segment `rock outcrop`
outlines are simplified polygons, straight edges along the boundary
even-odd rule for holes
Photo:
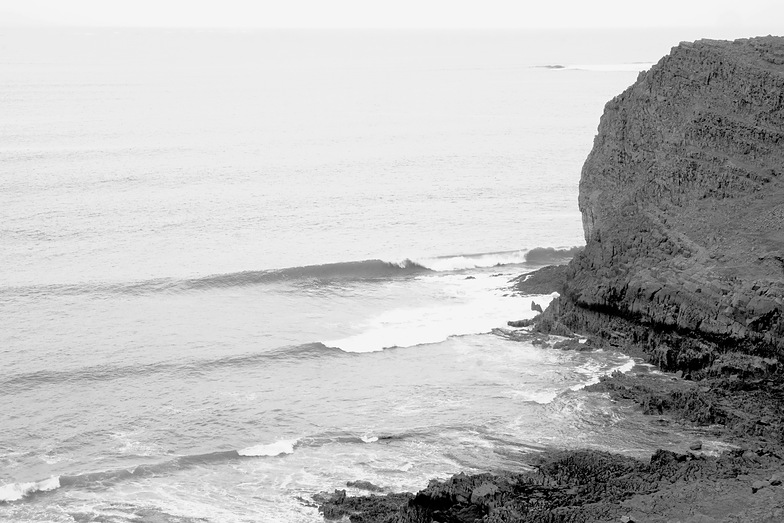
[[[428,487],[416,494],[392,494],[385,496],[348,497],[344,490],[315,497],[326,520],[348,520],[354,523],[426,523],[437,522],[470,523],[542,523],[632,522],[662,523],[673,521],[689,523],[732,521],[779,522],[784,518],[784,490],[782,486],[781,459],[762,449],[750,450],[737,449],[715,458],[693,453],[681,454],[660,450],[647,462],[628,457],[590,450],[580,451],[552,452],[532,457],[533,473],[456,475],[445,481],[432,481]]]
[[[545,312],[542,327],[596,334],[617,345],[637,344],[651,361],[666,370],[679,371],[696,378],[720,374],[757,375],[779,372],[784,356],[784,38],[771,36],[729,42],[706,40],[681,44],[606,106],[593,147],[582,171],[579,200],[587,247],[570,262],[560,298]]]

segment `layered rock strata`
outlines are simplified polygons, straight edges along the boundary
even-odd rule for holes
[[[544,314],[543,330],[595,333],[619,345],[636,344],[646,352],[651,361],[668,370],[679,370],[696,377],[724,372],[743,374],[776,372],[784,354],[784,37],[763,37],[730,42],[706,40],[681,44],[648,71],[641,74],[633,85],[606,105],[592,150],[583,167],[579,199],[587,247],[569,265],[561,296]]]

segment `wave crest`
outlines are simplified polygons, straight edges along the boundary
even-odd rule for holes
[[[293,439],[291,440],[282,440],[269,444],[263,444],[245,448],[238,451],[239,456],[252,457],[260,457],[264,456],[271,457],[294,453],[295,446],[298,442],[298,439]]]
[[[274,458],[293,454],[298,447],[316,447],[338,443],[353,443],[364,444],[376,442],[380,439],[402,439],[407,435],[373,437],[363,436],[347,433],[327,433],[310,437],[278,440],[271,443],[265,443],[237,450],[220,451],[203,454],[181,456],[157,463],[141,464],[128,468],[123,468],[73,475],[53,476],[47,479],[35,482],[23,482],[0,485],[0,504],[19,501],[38,492],[46,492],[62,488],[95,488],[95,486],[107,487],[119,482],[155,476],[161,476],[198,466],[208,466],[212,464],[228,462],[241,459]]]
[[[560,249],[549,247],[537,247],[529,250],[520,250],[447,256],[417,259],[413,261],[409,259],[404,260],[401,264],[411,263],[436,272],[448,272],[497,267],[512,265],[539,264],[549,264],[567,261],[583,248],[575,247]]]
[[[426,267],[409,260],[399,263],[395,263],[378,260],[364,260],[366,261],[345,262],[306,266],[264,271],[250,271],[217,275],[185,281],[182,287],[186,289],[197,289],[219,287],[230,287],[282,282],[306,282],[329,283],[340,281],[356,281],[386,279],[429,271]]]
[[[0,502],[6,502],[17,501],[37,492],[45,492],[54,490],[60,487],[60,479],[57,475],[50,478],[36,482],[11,483],[6,485],[0,486]]]
[[[417,258],[406,258],[401,261],[393,262],[376,259],[292,267],[279,269],[233,272],[186,279],[162,278],[131,282],[36,285],[0,288],[0,294],[25,295],[43,295],[119,294],[142,295],[163,292],[182,292],[283,283],[305,286],[322,286],[337,283],[390,280],[394,278],[409,277],[431,272],[450,272],[513,265],[558,263],[573,257],[581,248],[558,249],[537,247],[530,250],[522,250]]]

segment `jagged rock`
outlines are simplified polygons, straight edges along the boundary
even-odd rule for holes
[[[319,511],[328,521],[341,520],[347,517],[353,523],[366,523],[386,521],[389,515],[396,513],[408,505],[413,496],[407,493],[397,493],[384,496],[370,495],[372,496],[352,497],[346,496],[346,490],[337,490],[332,494],[321,493],[313,496]]]
[[[534,311],[541,313],[543,312],[543,310],[541,306],[534,301],[532,301],[531,304],[531,310]]]
[[[428,487],[415,495],[397,495],[354,498],[337,496],[339,502],[331,507],[329,497],[320,499],[320,510],[325,514],[347,516],[351,522],[410,523],[448,522],[455,523],[520,523],[554,521],[570,523],[624,521],[672,521],[686,513],[694,516],[684,521],[775,521],[783,508],[763,496],[748,497],[749,485],[756,492],[770,486],[770,468],[781,466],[781,458],[766,456],[754,463],[744,460],[738,452],[728,452],[718,457],[705,457],[659,450],[647,462],[629,457],[589,450],[549,452],[529,456],[529,464],[535,466],[534,472],[499,474],[456,475],[445,481],[431,481]]]
[[[507,323],[508,326],[516,328],[528,327],[536,323],[538,316],[532,319],[528,319],[509,321]]]
[[[368,481],[358,480],[356,481],[350,481],[346,483],[346,486],[368,491],[371,492],[380,492],[386,489],[382,488]]]
[[[554,292],[561,292],[566,276],[568,266],[564,265],[552,265],[544,267],[534,272],[522,275],[512,280],[514,290],[521,294],[550,294]],[[581,250],[574,250],[575,254]]]

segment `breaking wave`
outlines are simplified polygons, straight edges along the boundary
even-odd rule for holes
[[[5,502],[17,501],[22,499],[27,496],[36,492],[45,492],[54,490],[61,487],[60,478],[55,475],[47,479],[35,482],[10,483],[6,485],[0,486],[0,503]]]
[[[385,349],[412,347],[441,342],[455,336],[490,333],[495,328],[503,326],[507,318],[534,317],[535,311],[525,310],[523,298],[488,295],[460,304],[388,310],[364,323],[359,333],[346,337],[324,342],[325,346],[337,348],[345,352],[358,353],[377,352]],[[537,302],[545,308],[553,298],[554,295],[536,295]]]
[[[498,267],[510,265],[552,264],[567,261],[573,257],[583,247],[574,247],[563,249],[558,249],[550,247],[539,247],[528,250],[502,251],[502,252],[470,254],[429,258],[406,260],[402,263],[413,263],[433,271],[439,272],[458,271],[472,269]]]
[[[271,457],[287,454],[291,454],[294,452],[294,448],[298,441],[296,438],[291,440],[282,440],[269,444],[263,444],[250,447],[237,451],[239,456],[252,457],[260,457],[264,456]]]
[[[203,454],[182,456],[158,463],[137,465],[132,467],[73,475],[61,475],[34,482],[22,482],[0,485],[0,504],[15,502],[35,495],[60,489],[79,488],[107,488],[120,482],[156,476],[163,476],[198,466],[208,466],[242,459],[281,458],[294,453],[298,447],[317,447],[337,443],[371,444],[381,441],[406,438],[408,434],[381,436],[356,435],[347,433],[326,434],[318,436],[279,440],[271,443],[265,443],[237,450],[221,451]]]
[[[539,247],[533,249],[412,259],[408,258],[396,262],[377,259],[292,267],[279,269],[234,272],[187,279],[163,278],[129,282],[107,283],[54,284],[1,288],[0,294],[27,295],[43,295],[120,294],[140,295],[167,292],[171,293],[284,283],[305,286],[323,286],[338,283],[373,281],[384,281],[396,278],[409,277],[434,272],[448,272],[513,265],[560,263],[573,257],[580,247],[561,249]]]
[[[346,262],[268,270],[234,272],[187,279],[163,278],[132,282],[107,283],[63,284],[7,288],[0,291],[21,294],[46,294],[67,295],[90,294],[130,294],[135,295],[162,292],[179,292],[250,286],[279,283],[296,283],[306,285],[324,285],[337,282],[383,280],[428,272],[429,269],[408,261],[399,263],[387,262],[379,260],[365,260],[367,261]]]
[[[221,287],[233,287],[290,281],[328,283],[339,281],[381,280],[421,273],[430,270],[414,262],[407,261],[400,263],[387,262],[380,260],[365,260],[367,261],[347,262],[289,268],[265,271],[249,271],[236,273],[222,274],[184,281],[181,285],[184,289],[195,289]]]

